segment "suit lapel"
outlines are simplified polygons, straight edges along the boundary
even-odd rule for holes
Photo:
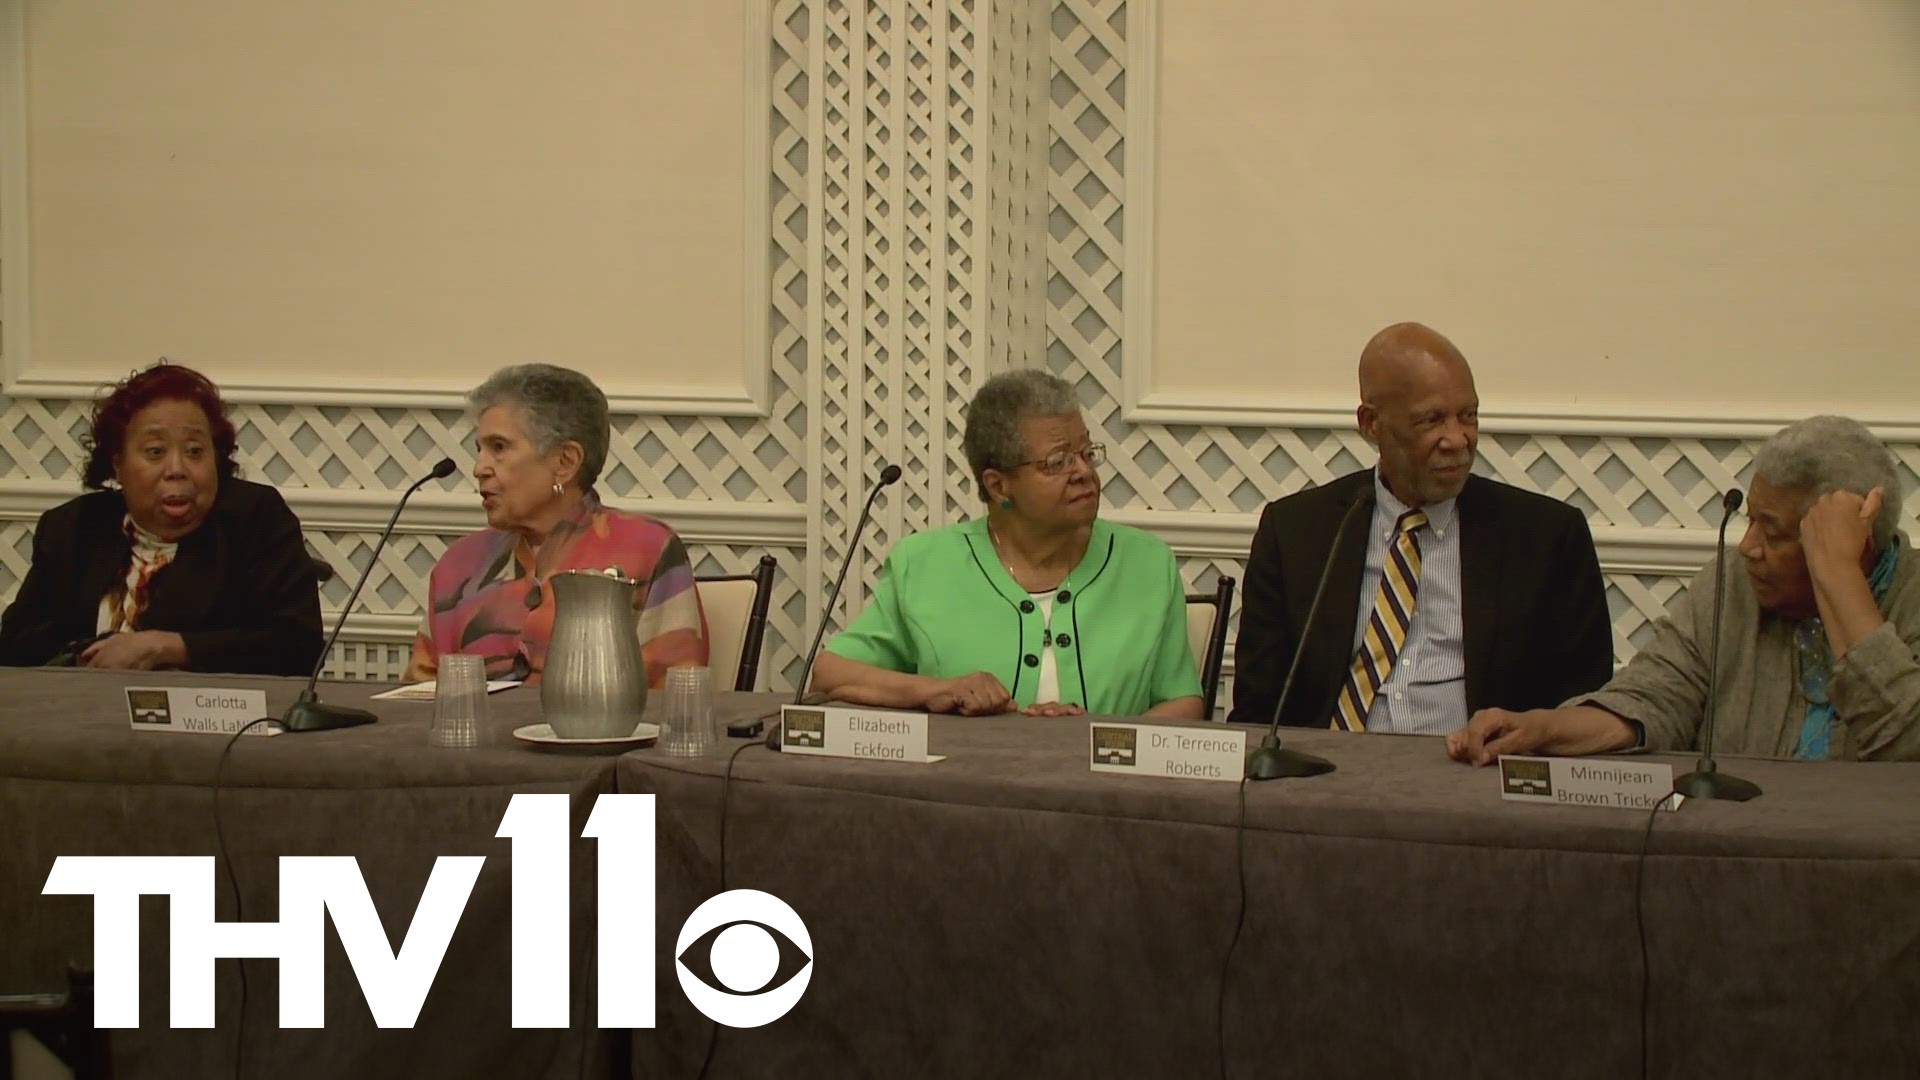
[[[101,600],[126,573],[130,545],[122,531],[124,504],[114,499],[110,504],[103,504],[98,514],[88,513],[82,520],[77,541],[87,556],[79,565],[74,595],[81,600],[72,614],[75,637],[91,637],[96,629]]]
[[[152,578],[152,594],[141,625],[154,629],[176,629],[180,627],[203,625],[213,603],[219,569],[223,564],[223,533],[216,519],[210,514],[208,520],[178,544],[174,560]]]
[[[1485,480],[1471,478],[1457,501],[1460,536],[1462,622],[1465,674],[1465,695],[1469,713],[1482,705],[1476,693],[1490,683],[1498,628],[1504,537],[1485,508],[1481,496]]]
[[[1315,634],[1309,655],[1303,659],[1302,672],[1326,673],[1327,682],[1313,714],[1316,726],[1324,726],[1331,716],[1348,667],[1352,663],[1354,637],[1358,624],[1359,597],[1372,519],[1371,508],[1358,509],[1337,550],[1331,548],[1338,534],[1341,515],[1332,515],[1324,522],[1326,531],[1316,549],[1331,560],[1327,589],[1318,618],[1322,629]],[[1356,474],[1357,481],[1346,486],[1338,505],[1345,507],[1374,483],[1371,469]],[[1311,597],[1322,563],[1314,559],[1303,582],[1304,595]]]

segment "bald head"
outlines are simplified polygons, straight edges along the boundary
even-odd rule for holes
[[[1443,335],[1419,323],[1398,323],[1375,334],[1362,351],[1359,367],[1361,403],[1356,414],[1362,434],[1380,450],[1380,473],[1389,491],[1411,508],[1454,498],[1466,483],[1477,445],[1478,399],[1469,365],[1459,350]]]
[[[1404,398],[1412,385],[1423,381],[1422,376],[1436,374],[1435,368],[1447,368],[1447,373],[1462,375],[1471,386],[1471,371],[1463,355],[1444,335],[1420,323],[1404,322],[1387,327],[1373,336],[1363,349],[1358,367],[1361,402],[1378,407],[1384,402]]]

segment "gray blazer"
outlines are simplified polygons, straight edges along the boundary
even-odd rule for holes
[[[1828,755],[1834,760],[1920,760],[1920,557],[1903,536],[1895,540],[1903,546],[1890,590],[1880,607],[1888,622],[1855,644],[1835,665],[1827,689],[1837,715]],[[1806,714],[1799,652],[1794,643],[1795,622],[1761,612],[1738,552],[1728,551],[1718,687],[1715,754],[1792,758]],[[1668,615],[1657,622],[1655,638],[1597,692],[1572,698],[1567,704],[1593,704],[1644,726],[1649,750],[1692,750],[1704,719],[1713,605],[1713,565],[1708,563],[1670,605]]]

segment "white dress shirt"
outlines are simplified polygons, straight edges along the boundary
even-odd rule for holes
[[[1429,526],[1417,533],[1421,554],[1420,579],[1405,645],[1369,711],[1365,724],[1368,732],[1445,735],[1466,724],[1460,545],[1455,499],[1424,506]],[[1358,650],[1374,605],[1398,518],[1411,509],[1389,492],[1375,468],[1376,501],[1371,520],[1350,662]]]

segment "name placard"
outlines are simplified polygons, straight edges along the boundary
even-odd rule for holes
[[[231,735],[249,723],[267,715],[266,691],[222,688],[125,687],[130,723],[132,730],[210,733]],[[279,721],[257,725],[247,730],[246,735],[277,735],[283,733]]]
[[[789,705],[782,708],[782,751],[787,753],[900,762],[927,763],[942,761],[944,756],[928,756],[928,716],[922,713],[855,707]]]
[[[1089,726],[1091,771],[1190,779],[1238,782],[1244,776],[1247,732],[1243,729],[1217,729],[1156,725],[1092,722]]]
[[[1515,801],[1648,810],[1672,792],[1674,778],[1671,764],[1614,758],[1557,758],[1522,756],[1502,756],[1499,760],[1502,798]],[[1676,811],[1686,797],[1675,793],[1661,808]]]

